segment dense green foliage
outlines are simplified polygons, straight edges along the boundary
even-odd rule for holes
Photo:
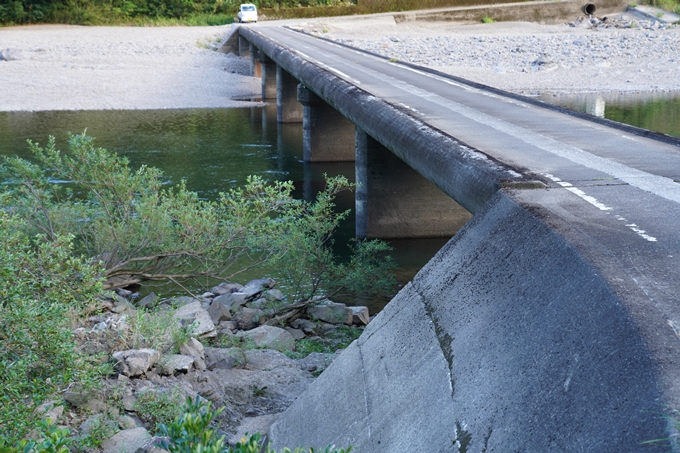
[[[23,219],[4,211],[0,210],[0,283],[0,392],[0,446],[25,434],[28,426],[34,423],[33,411],[55,392],[73,382],[84,382],[97,370],[76,350],[70,325],[69,314],[90,304],[102,289],[98,277],[99,269],[72,255],[72,238],[67,235],[56,235],[48,242],[44,236],[30,237],[22,227]]]
[[[356,244],[354,257],[347,263],[339,262],[331,251],[332,235],[344,213],[334,213],[334,197],[339,191],[353,188],[344,178],[328,178],[327,188],[312,203],[292,198],[292,182],[267,183],[260,178],[250,178],[246,186],[223,193],[217,201],[203,201],[182,182],[176,187],[165,185],[162,173],[154,168],[131,169],[126,160],[93,145],[93,140],[85,135],[70,136],[68,154],[56,150],[53,138],[45,149],[31,144],[35,161],[7,157],[0,169],[0,179],[6,182],[0,189],[0,319],[0,452],[9,450],[35,426],[36,408],[70,384],[86,386],[108,370],[93,362],[98,358],[79,352],[73,337],[72,325],[88,307],[95,307],[104,289],[149,280],[168,280],[184,288],[191,277],[204,276],[226,279],[249,267],[274,264],[281,274],[292,278],[290,302],[324,293],[391,290],[390,261],[380,257],[387,247],[376,241]],[[147,316],[142,311],[128,320],[129,328],[114,340],[129,347],[153,346],[163,350],[184,342],[191,333],[172,328],[171,316]],[[157,424],[173,417],[176,402],[154,398],[140,401]],[[24,444],[21,451],[40,451],[40,444]]]
[[[39,23],[62,23],[95,25],[106,24],[167,24],[178,23],[190,25],[218,25],[232,22],[242,0],[9,0],[0,2],[0,23],[12,25]],[[254,0],[253,3],[263,8],[271,8],[338,4],[338,0]]]
[[[244,187],[222,193],[217,201],[202,200],[182,183],[174,187],[166,186],[161,170],[144,166],[133,172],[127,160],[94,146],[92,138],[82,135],[70,135],[68,154],[57,151],[53,137],[45,148],[31,143],[35,163],[19,158],[7,158],[0,172],[0,177],[11,183],[4,188],[10,209],[24,220],[20,226],[28,236],[40,234],[42,241],[55,242],[65,234],[74,233],[75,251],[101,263],[105,279],[104,288],[114,288],[151,280],[170,281],[182,287],[196,278],[230,280],[244,270],[265,264],[274,265],[287,282],[292,300],[308,299],[317,294],[389,292],[393,287],[392,262],[381,255],[389,248],[378,240],[354,244],[354,255],[349,263],[339,262],[332,253],[332,236],[345,213],[335,214],[333,199],[339,192],[354,187],[343,177],[328,178],[326,190],[321,192],[313,203],[292,198],[293,185],[289,182],[266,183],[262,178],[251,177]]]
[[[147,23],[157,21],[163,25],[163,20],[184,19],[183,23],[199,25],[215,25],[233,22],[233,17],[237,11],[240,2],[236,0],[11,0],[0,3],[0,23],[15,25],[37,23],[63,23],[96,25],[103,24]]]

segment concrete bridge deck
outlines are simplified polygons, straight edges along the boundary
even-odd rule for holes
[[[374,56],[279,27],[260,25],[240,29],[243,37],[339,112],[458,202],[476,215],[394,300],[358,340],[317,381],[272,428],[275,445],[354,445],[364,452],[423,451],[566,451],[679,451],[674,442],[642,444],[646,440],[675,435],[676,427],[661,415],[680,406],[680,186],[680,140],[582,115],[570,115],[540,103]]]

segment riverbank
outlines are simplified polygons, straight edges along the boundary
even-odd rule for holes
[[[659,92],[680,90],[680,27],[672,26],[665,28],[625,14],[611,17],[603,23],[592,24],[587,20],[575,20],[569,24],[545,25],[526,22],[510,22],[464,25],[447,22],[408,22],[396,23],[390,15],[371,20],[358,21],[342,20],[321,20],[300,25],[304,30],[322,37],[402,61],[424,66],[498,88],[523,94],[534,94],[538,92],[568,93],[581,92]]]
[[[248,76],[249,62],[234,56],[214,52],[216,45],[229,31],[231,26],[146,28],[138,27],[92,27],[55,25],[0,28],[0,79],[4,82],[0,95],[0,111],[211,108],[252,105],[235,99],[259,95],[260,80]],[[586,27],[582,24],[543,25],[521,22],[462,25],[454,23],[395,22],[392,16],[383,15],[372,18],[360,17],[286,21],[286,25],[297,26],[326,38],[510,91],[527,94],[535,93],[680,91],[680,27],[662,29]],[[272,26],[275,21],[252,26]]]
[[[241,97],[249,97],[260,90],[260,81],[248,76],[249,62],[234,56],[217,53],[213,49],[232,26],[202,27],[97,27],[50,25],[0,28],[0,79],[4,88],[0,91],[0,111],[91,110],[124,109],[160,109],[238,107],[253,104],[233,100]]]

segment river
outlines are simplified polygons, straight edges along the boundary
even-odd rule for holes
[[[80,133],[87,129],[87,134],[96,138],[96,145],[126,156],[134,168],[144,164],[161,168],[170,182],[177,183],[183,178],[187,180],[187,186],[204,198],[213,199],[222,191],[243,184],[248,175],[258,175],[270,180],[293,180],[297,197],[309,199],[323,186],[323,173],[333,176],[341,174],[354,181],[354,163],[302,163],[302,124],[275,124],[275,106],[223,109],[206,109],[106,111],[0,112],[0,154],[29,157],[26,139],[45,144],[49,135],[54,135],[60,148],[64,150],[67,132]],[[539,98],[548,102],[673,135],[680,136],[680,94],[628,95],[607,94],[567,95],[542,94]],[[399,266],[395,273],[400,286],[404,284],[446,243],[447,238],[389,241],[395,249],[392,254]],[[341,226],[337,243],[343,244],[354,235],[354,218],[353,213]],[[373,314],[388,302],[388,298],[344,300],[351,303],[368,305]],[[347,192],[337,198],[338,209],[354,209],[354,194]],[[257,279],[263,275],[250,275]]]

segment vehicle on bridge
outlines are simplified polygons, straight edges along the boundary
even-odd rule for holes
[[[239,23],[250,22],[257,22],[258,18],[257,7],[253,4],[241,4],[237,17]]]

